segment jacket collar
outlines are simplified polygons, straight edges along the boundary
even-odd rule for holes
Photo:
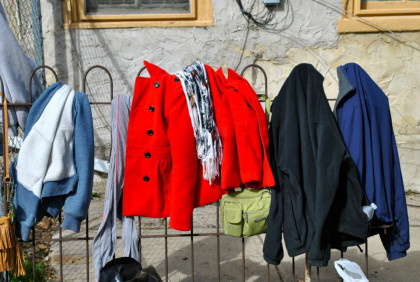
[[[345,73],[340,65],[337,69],[337,74],[339,81],[339,93],[334,107],[334,111],[333,111],[336,118],[337,118],[337,108],[341,101],[346,97],[355,91],[355,89],[348,80]]]
[[[149,61],[145,61],[143,62],[151,78],[152,77],[160,76],[164,75],[168,75],[170,73],[168,73],[164,70],[155,65],[148,62]]]
[[[216,73],[219,78],[223,83],[227,83],[227,80],[223,72],[223,69],[220,67],[216,72]]]

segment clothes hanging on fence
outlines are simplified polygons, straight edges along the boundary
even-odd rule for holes
[[[221,185],[222,189],[233,189],[239,187],[261,188],[274,186],[274,180],[269,163],[268,129],[266,117],[258,99],[257,95],[247,81],[231,69],[228,70],[228,78],[226,79],[221,68],[216,72],[209,66],[206,65],[206,70],[212,94],[216,121],[221,137],[223,148],[223,156],[221,170]]]
[[[132,96],[117,95],[112,101],[111,106],[111,111],[112,145],[105,199],[103,217],[96,236],[93,241],[93,258],[96,276],[98,280],[100,270],[110,261],[114,258],[117,245],[117,217],[122,220],[122,237],[124,252],[123,256],[128,256],[139,261],[138,239],[135,218],[122,216],[122,207],[121,203],[124,183],[124,165],[126,149],[126,145],[128,121],[132,100]]]
[[[264,258],[268,263],[279,264],[283,257],[282,238],[283,234],[289,256],[296,256],[307,252],[309,264],[315,266],[326,266],[330,258],[330,248],[340,248],[364,243],[368,232],[368,220],[361,207],[369,204],[358,181],[356,168],[345,146],[323,89],[323,77],[312,65],[302,64],[295,67],[285,82],[273,103],[270,126],[270,139],[272,166],[276,181],[276,186],[272,191],[272,201],[269,214],[267,232],[263,248]]]
[[[239,170],[241,178],[242,186],[256,189],[274,186],[274,178],[270,167],[268,129],[268,123],[265,114],[256,94],[247,80],[231,69],[228,69],[228,78],[226,79],[222,71],[218,71],[217,73],[222,81],[224,80],[226,84],[226,92],[225,94],[228,98],[229,107],[231,111],[235,132],[239,163]],[[221,177],[229,177],[229,175],[225,175]]]
[[[380,236],[389,260],[397,259],[406,256],[406,251],[409,247],[409,223],[403,182],[395,137],[393,131],[388,99],[379,87],[359,65],[352,63],[337,68],[340,90],[335,106],[335,111],[344,140],[351,155],[357,166],[359,179],[370,201],[376,204],[377,208],[373,224],[393,224],[386,234],[381,233]]]
[[[4,93],[9,103],[25,103],[29,102],[29,82],[32,71],[35,67],[35,63],[31,58],[27,57],[18,42],[8,24],[7,19],[2,5],[0,2],[0,32],[1,36],[0,45],[0,76],[2,77],[4,85]],[[17,127],[20,126],[24,132],[27,116],[29,111],[29,107],[17,106],[8,108],[9,124],[9,136],[17,136]],[[37,76],[34,76],[32,82],[32,100],[34,101],[42,92],[42,88]],[[1,145],[0,149],[1,153],[3,149]],[[0,119],[2,123],[2,118],[0,115]]]
[[[176,75],[172,75],[152,64],[145,62],[146,67],[151,77],[137,77],[129,119],[127,138],[125,181],[123,197],[123,216],[170,217],[169,227],[180,230],[190,230],[193,208],[205,205],[220,199],[222,194],[219,183],[215,182],[211,185],[203,178],[201,165],[197,157],[194,134],[189,113],[180,79]]]
[[[242,185],[241,175],[238,168],[239,166],[239,159],[234,125],[232,117],[232,113],[226,91],[227,85],[225,79],[222,80],[223,73],[219,76],[210,66],[205,65],[206,70],[212,95],[214,112],[216,122],[220,135],[223,151],[223,155],[221,167],[221,172],[220,180],[222,189],[231,189],[243,186]],[[223,72],[220,68],[217,72]]]
[[[32,227],[46,215],[57,217],[64,205],[65,217],[61,227],[78,232],[82,221],[86,218],[91,197],[93,180],[94,146],[92,116],[89,102],[87,97],[84,93],[76,92],[66,85],[57,82],[49,87],[33,104],[28,117],[24,140],[17,159],[13,163],[11,167],[11,176],[15,187],[14,204],[16,212],[17,232],[19,237],[26,241]]]

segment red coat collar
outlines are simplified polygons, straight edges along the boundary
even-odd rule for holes
[[[160,76],[164,75],[168,75],[169,73],[157,66],[148,62],[149,61],[145,61],[143,62],[151,78],[152,77]]]

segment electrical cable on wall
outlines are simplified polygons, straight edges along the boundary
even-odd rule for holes
[[[268,32],[281,32],[286,30],[290,27],[294,20],[293,9],[292,5],[289,0],[284,0],[285,12],[283,18],[279,19],[275,19],[275,9],[279,7],[279,5],[275,5],[265,6],[261,9],[259,6],[259,0],[254,0],[248,9],[248,12],[243,5],[242,0],[236,0],[237,3],[242,13],[247,21],[246,30],[244,34],[244,37],[240,55],[234,69],[236,72],[239,67],[242,61],[250,29],[253,25],[264,30]],[[284,26],[279,26],[282,22]]]
[[[237,3],[242,13],[247,20],[247,21],[252,23],[260,27],[264,27],[268,25],[273,19],[274,18],[274,14],[271,9],[267,9],[257,13],[257,14],[253,15],[250,11],[246,11],[243,6],[242,1],[243,0],[236,0]],[[255,4],[255,0],[254,1],[252,6],[253,8]]]
[[[284,16],[279,22],[275,17],[275,8],[280,5],[274,5],[266,7],[261,11],[254,13],[256,0],[250,5],[249,11],[246,11],[242,3],[242,0],[236,0],[239,7],[247,22],[253,24],[258,27],[267,32],[274,33],[279,33],[283,37],[294,42],[303,47],[307,50],[315,57],[326,67],[328,64],[319,54],[315,54],[311,48],[300,39],[291,34],[283,33],[290,27],[294,20],[294,13],[292,5],[289,0],[285,0],[286,11]],[[357,16],[350,11],[346,10],[327,2],[324,0],[311,0],[314,2],[340,14],[344,13],[345,14],[350,15],[365,23],[370,25],[378,29],[378,31],[382,31],[386,32],[385,34],[398,42],[415,50],[420,51],[419,47],[413,44],[410,40],[404,39],[402,35],[394,32],[382,25],[376,24],[368,19]],[[242,50],[241,48],[242,53],[237,64],[236,68],[238,68],[242,60],[249,31],[247,31]],[[326,73],[330,73],[333,78],[336,82],[336,78],[331,73],[328,66]],[[286,21],[283,27],[279,28],[278,23]],[[268,17],[264,18],[267,14],[271,15]],[[288,22],[289,14],[291,19]],[[249,29],[249,23],[246,28]]]
[[[247,22],[260,28],[267,30],[277,31],[280,32],[290,27],[294,20],[292,12],[291,14],[291,18],[288,22],[289,15],[289,11],[292,10],[292,5],[289,0],[285,0],[285,5],[286,12],[283,18],[279,20],[275,18],[275,12],[280,6],[279,4],[266,6],[260,7],[260,0],[253,0],[253,1],[249,8],[245,8],[241,0],[236,0],[240,10]],[[282,27],[279,27],[280,23],[284,23]]]

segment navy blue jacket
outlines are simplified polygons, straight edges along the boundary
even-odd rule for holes
[[[360,66],[352,62],[338,68],[340,91],[334,110],[346,145],[357,167],[360,180],[370,202],[375,203],[377,207],[375,220],[382,224],[393,224],[392,229],[385,234],[381,234],[381,239],[386,250],[389,261],[406,256],[406,251],[409,247],[409,225],[405,195],[399,160],[389,107],[388,98],[378,86]]]

